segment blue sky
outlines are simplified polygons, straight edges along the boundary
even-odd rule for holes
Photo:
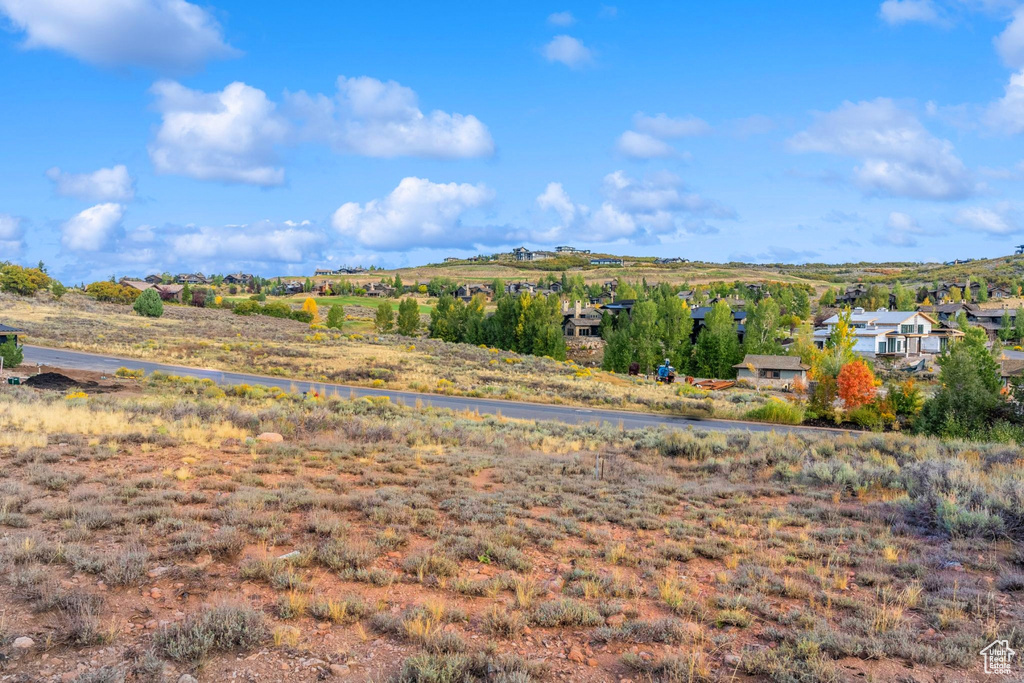
[[[42,259],[64,280],[188,270],[301,274],[329,264],[415,265],[453,255],[568,244],[616,253],[724,261],[944,260],[1007,254],[1024,235],[1020,187],[1024,177],[1024,9],[1012,0],[900,0],[843,2],[591,3],[448,3],[444,9],[419,3],[260,3],[220,0],[205,5],[176,0],[0,0],[0,150],[0,258],[29,263]]]

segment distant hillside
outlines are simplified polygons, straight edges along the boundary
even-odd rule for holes
[[[779,264],[715,263],[696,261],[665,264],[654,263],[654,257],[621,256],[624,266],[592,266],[589,259],[600,255],[572,255],[532,262],[502,261],[463,261],[389,270],[370,271],[356,275],[339,276],[359,282],[374,281],[397,274],[407,283],[439,277],[447,277],[460,282],[484,282],[499,278],[503,280],[535,280],[547,273],[564,271],[582,275],[589,284],[617,278],[658,282],[699,284],[715,281],[770,281],[799,282],[818,287],[859,282],[869,283],[917,285],[982,278],[989,284],[1019,282],[1024,278],[1024,255],[1013,255],[954,264],[901,262],[826,264]]]

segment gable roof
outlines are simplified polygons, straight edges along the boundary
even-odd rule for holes
[[[6,334],[11,333],[21,333],[25,332],[25,330],[1,324],[0,323],[0,333]]]
[[[758,370],[764,369],[775,370],[788,370],[797,371],[810,369],[808,365],[803,364],[798,356],[746,354],[742,362],[733,366],[736,369],[743,369],[752,364]]]
[[[919,311],[892,311],[883,309],[875,311],[851,312],[851,323],[870,323],[888,325],[897,325],[902,323],[916,315],[922,316],[934,325],[938,324],[938,321],[926,313]],[[823,321],[823,324],[836,324],[839,320],[839,314],[836,314]]]

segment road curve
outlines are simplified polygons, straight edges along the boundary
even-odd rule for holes
[[[24,345],[24,365],[40,364],[62,368],[114,373],[118,368],[141,369],[148,373],[156,371],[209,380],[225,385],[248,384],[306,392],[311,390],[343,393],[348,392],[351,397],[385,396],[397,404],[412,406],[418,404],[436,408],[492,414],[514,419],[558,421],[571,424],[608,423],[628,429],[651,427],[693,428],[713,431],[740,430],[755,432],[821,432],[844,433],[846,430],[787,426],[738,421],[711,419],[707,420],[661,414],[543,404],[508,400],[439,395],[278,378],[260,375],[174,365],[74,351]]]

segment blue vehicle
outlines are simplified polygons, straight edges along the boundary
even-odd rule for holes
[[[666,383],[673,383],[675,379],[676,373],[675,368],[670,365],[669,359],[665,359],[664,363],[657,368],[657,374],[656,381]]]

